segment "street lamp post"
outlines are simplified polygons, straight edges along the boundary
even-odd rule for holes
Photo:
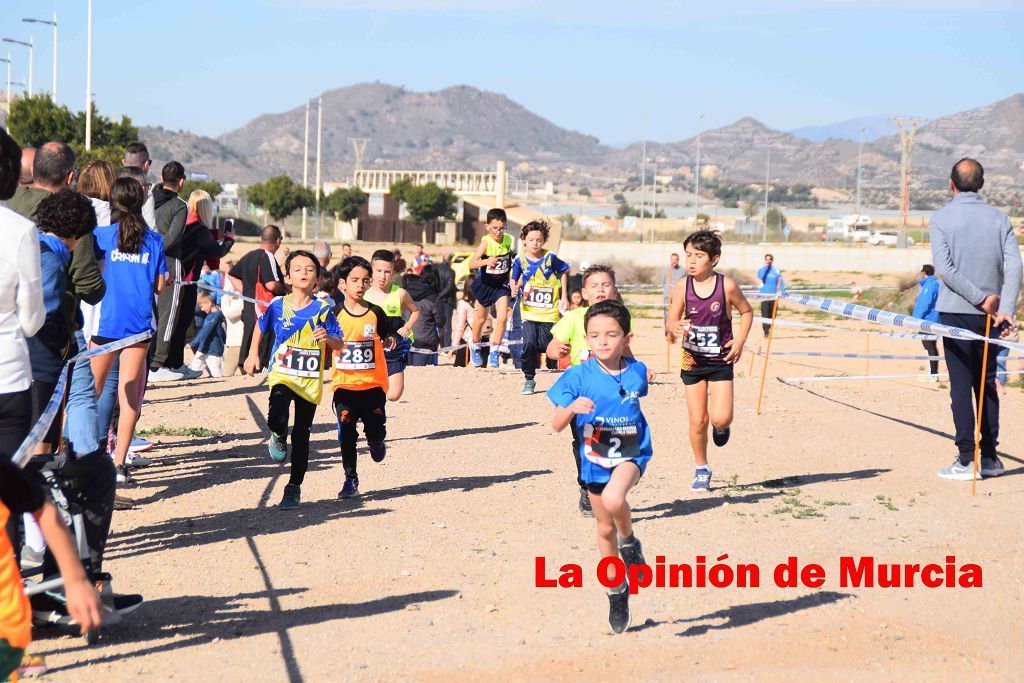
[[[765,199],[764,203],[765,209],[765,213],[763,233],[763,241],[767,242],[768,209],[769,201],[770,164],[771,151],[769,147],[767,152],[766,167]]]
[[[85,147],[86,151],[91,150],[92,118],[92,19],[92,0],[88,0],[87,19],[87,28],[86,93],[87,91],[85,114],[86,119],[85,132]]]
[[[305,122],[304,145],[303,178],[303,188],[308,190],[308,177],[309,147],[310,103],[307,98],[305,106]],[[302,216],[301,235],[304,242],[307,234],[307,228],[308,208],[303,205],[302,212]]]
[[[858,159],[857,180],[856,193],[856,204],[855,215],[859,217],[860,213],[861,199],[862,162],[864,128],[860,129]]]
[[[317,145],[316,185],[315,204],[316,220],[314,229],[315,235],[315,239],[319,241],[320,222],[321,218],[320,213],[321,181],[322,143],[322,110],[323,112],[322,95],[318,99]]]
[[[7,66],[7,73],[6,100],[8,115],[10,111],[12,97],[11,92],[12,84],[11,80],[12,64],[10,53],[8,51],[8,55],[6,59],[0,59],[0,61],[6,62]]]
[[[3,42],[22,45],[23,46],[28,47],[29,53],[28,86],[28,94],[30,98],[33,93],[33,54],[34,50],[33,39],[30,35],[30,40],[27,42],[9,38],[3,38]]]
[[[53,29],[53,98],[55,106],[57,103],[58,63],[58,33],[57,14],[54,10],[53,20],[47,20],[28,18],[21,20],[26,23],[34,23],[47,25],[51,25]]]
[[[695,205],[695,226],[697,220],[696,216],[700,213],[700,199],[699,190],[700,168],[701,146],[702,123],[705,114],[700,114],[699,118],[697,142],[696,165],[695,182],[695,197],[694,201]]]

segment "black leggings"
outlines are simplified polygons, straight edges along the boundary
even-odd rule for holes
[[[386,439],[386,405],[387,399],[385,391],[379,387],[365,390],[336,389],[334,395],[334,407],[338,420],[339,439],[342,451],[342,458],[346,479],[358,479],[357,466],[357,421],[362,420],[364,434],[368,442],[378,442]]]
[[[938,356],[939,354],[938,345],[936,340],[922,340],[922,344],[930,356]],[[939,368],[939,361],[937,360],[930,360],[930,373],[937,376]]]
[[[308,467],[310,431],[315,415],[317,405],[309,402],[284,385],[278,384],[271,388],[268,416],[268,426],[273,433],[282,436],[288,434],[289,406],[294,401],[295,413],[291,436],[291,468],[289,484],[302,485]]]
[[[0,394],[0,457],[10,459],[18,449],[30,431],[32,424],[31,419],[33,410],[32,393],[31,388],[20,392]],[[15,557],[19,556],[21,547],[19,526],[20,520],[20,515],[11,514],[8,519],[7,533],[15,552]]]
[[[80,507],[83,513],[84,529],[89,556],[82,561],[93,576],[102,571],[102,562],[111,524],[116,484],[116,474],[112,459],[101,452],[88,456],[68,461],[56,472],[56,480],[61,490],[69,502]],[[52,578],[60,572],[52,552],[47,548],[43,563],[43,578]]]

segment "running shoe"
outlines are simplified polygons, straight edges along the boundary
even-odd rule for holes
[[[292,510],[299,507],[301,490],[299,485],[291,484],[286,484],[282,499],[278,506],[279,510]]]
[[[127,465],[116,466],[117,473],[116,474],[116,483],[122,485],[130,485],[136,482],[129,472],[129,469]]]
[[[481,350],[476,342],[470,343],[470,353],[472,362],[474,366],[479,368],[484,366],[484,361]]]
[[[338,495],[339,498],[344,499],[351,498],[359,496],[359,484],[358,479],[346,479],[346,480],[341,491]]]
[[[730,437],[731,431],[730,427],[718,428],[713,426],[712,431],[712,437],[714,444],[718,447],[724,447],[728,442]]]
[[[634,533],[630,540],[622,539],[618,539],[618,548],[622,560],[627,566],[642,565],[647,565],[646,561],[643,555],[641,542],[636,538]]]
[[[536,384],[535,379],[527,379],[524,383],[522,390],[522,395],[531,395],[535,392]]]
[[[204,374],[200,371],[194,370],[185,365],[183,365],[173,370],[174,372],[182,375],[184,379],[189,380],[200,378]]]
[[[33,677],[37,677],[43,675],[48,671],[45,659],[42,655],[32,655],[27,653],[23,655],[22,661],[18,668],[18,678]]]
[[[141,594],[119,594],[113,596],[113,601],[112,608],[118,613],[122,615],[130,613],[139,607],[143,603],[144,599]]]
[[[155,446],[151,442],[143,438],[137,437],[134,436],[129,447],[129,452],[134,453],[145,453],[152,449]]]
[[[496,368],[500,367],[500,351],[495,350],[495,351],[490,352],[488,360],[488,368]]]
[[[380,441],[368,441],[368,445],[372,460],[375,462],[382,462],[385,458],[387,452],[386,443],[382,440]]]
[[[982,458],[980,464],[980,474],[985,477],[997,477],[1005,474],[1005,466],[997,456],[992,458]]]
[[[129,452],[126,457],[125,463],[128,467],[133,468],[147,467],[153,464],[153,460],[147,457],[129,450]]]
[[[184,375],[168,368],[160,368],[156,370],[151,370],[148,374],[148,382],[151,383],[167,382],[172,381],[180,381],[185,379]]]
[[[588,490],[584,487],[580,487],[579,501],[578,505],[580,513],[585,517],[589,518],[593,518],[594,516]]]
[[[134,508],[135,504],[134,500],[116,493],[115,492],[114,503],[114,510],[129,510]]]
[[[705,466],[695,468],[695,476],[691,488],[692,492],[701,492],[705,493],[710,492],[710,482],[712,474],[711,469]]]
[[[940,470],[938,473],[939,478],[943,479],[961,481],[971,481],[974,477],[974,467],[972,462],[965,465],[961,463],[958,457],[950,466]],[[978,474],[978,479],[983,478],[984,473],[980,470]]]
[[[615,634],[620,634],[628,630],[631,623],[631,616],[628,603],[629,599],[629,593],[625,582],[619,592],[608,592],[609,608],[609,625]]]
[[[270,437],[267,442],[268,450],[270,456],[276,463],[283,463],[286,459],[288,454],[287,439],[286,435],[279,435],[272,432]]]

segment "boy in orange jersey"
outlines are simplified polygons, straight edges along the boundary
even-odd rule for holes
[[[335,355],[331,384],[334,394],[333,403],[338,422],[339,437],[346,480],[338,498],[351,498],[360,495],[357,468],[357,422],[361,421],[372,459],[376,462],[384,461],[386,453],[386,408],[388,384],[387,363],[384,352],[394,348],[400,337],[394,323],[380,307],[365,300],[365,295],[371,284],[372,265],[362,257],[352,256],[344,260],[338,268],[339,284],[346,297],[337,317],[346,343]]]

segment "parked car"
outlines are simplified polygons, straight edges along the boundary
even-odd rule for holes
[[[866,241],[873,246],[896,246],[898,239],[898,232],[886,230],[884,231],[873,231]],[[914,243],[913,238],[907,235],[907,245],[911,247]]]
[[[855,243],[862,242],[870,242],[870,238],[873,232],[868,227],[864,226],[853,226],[849,232],[851,241]]]

